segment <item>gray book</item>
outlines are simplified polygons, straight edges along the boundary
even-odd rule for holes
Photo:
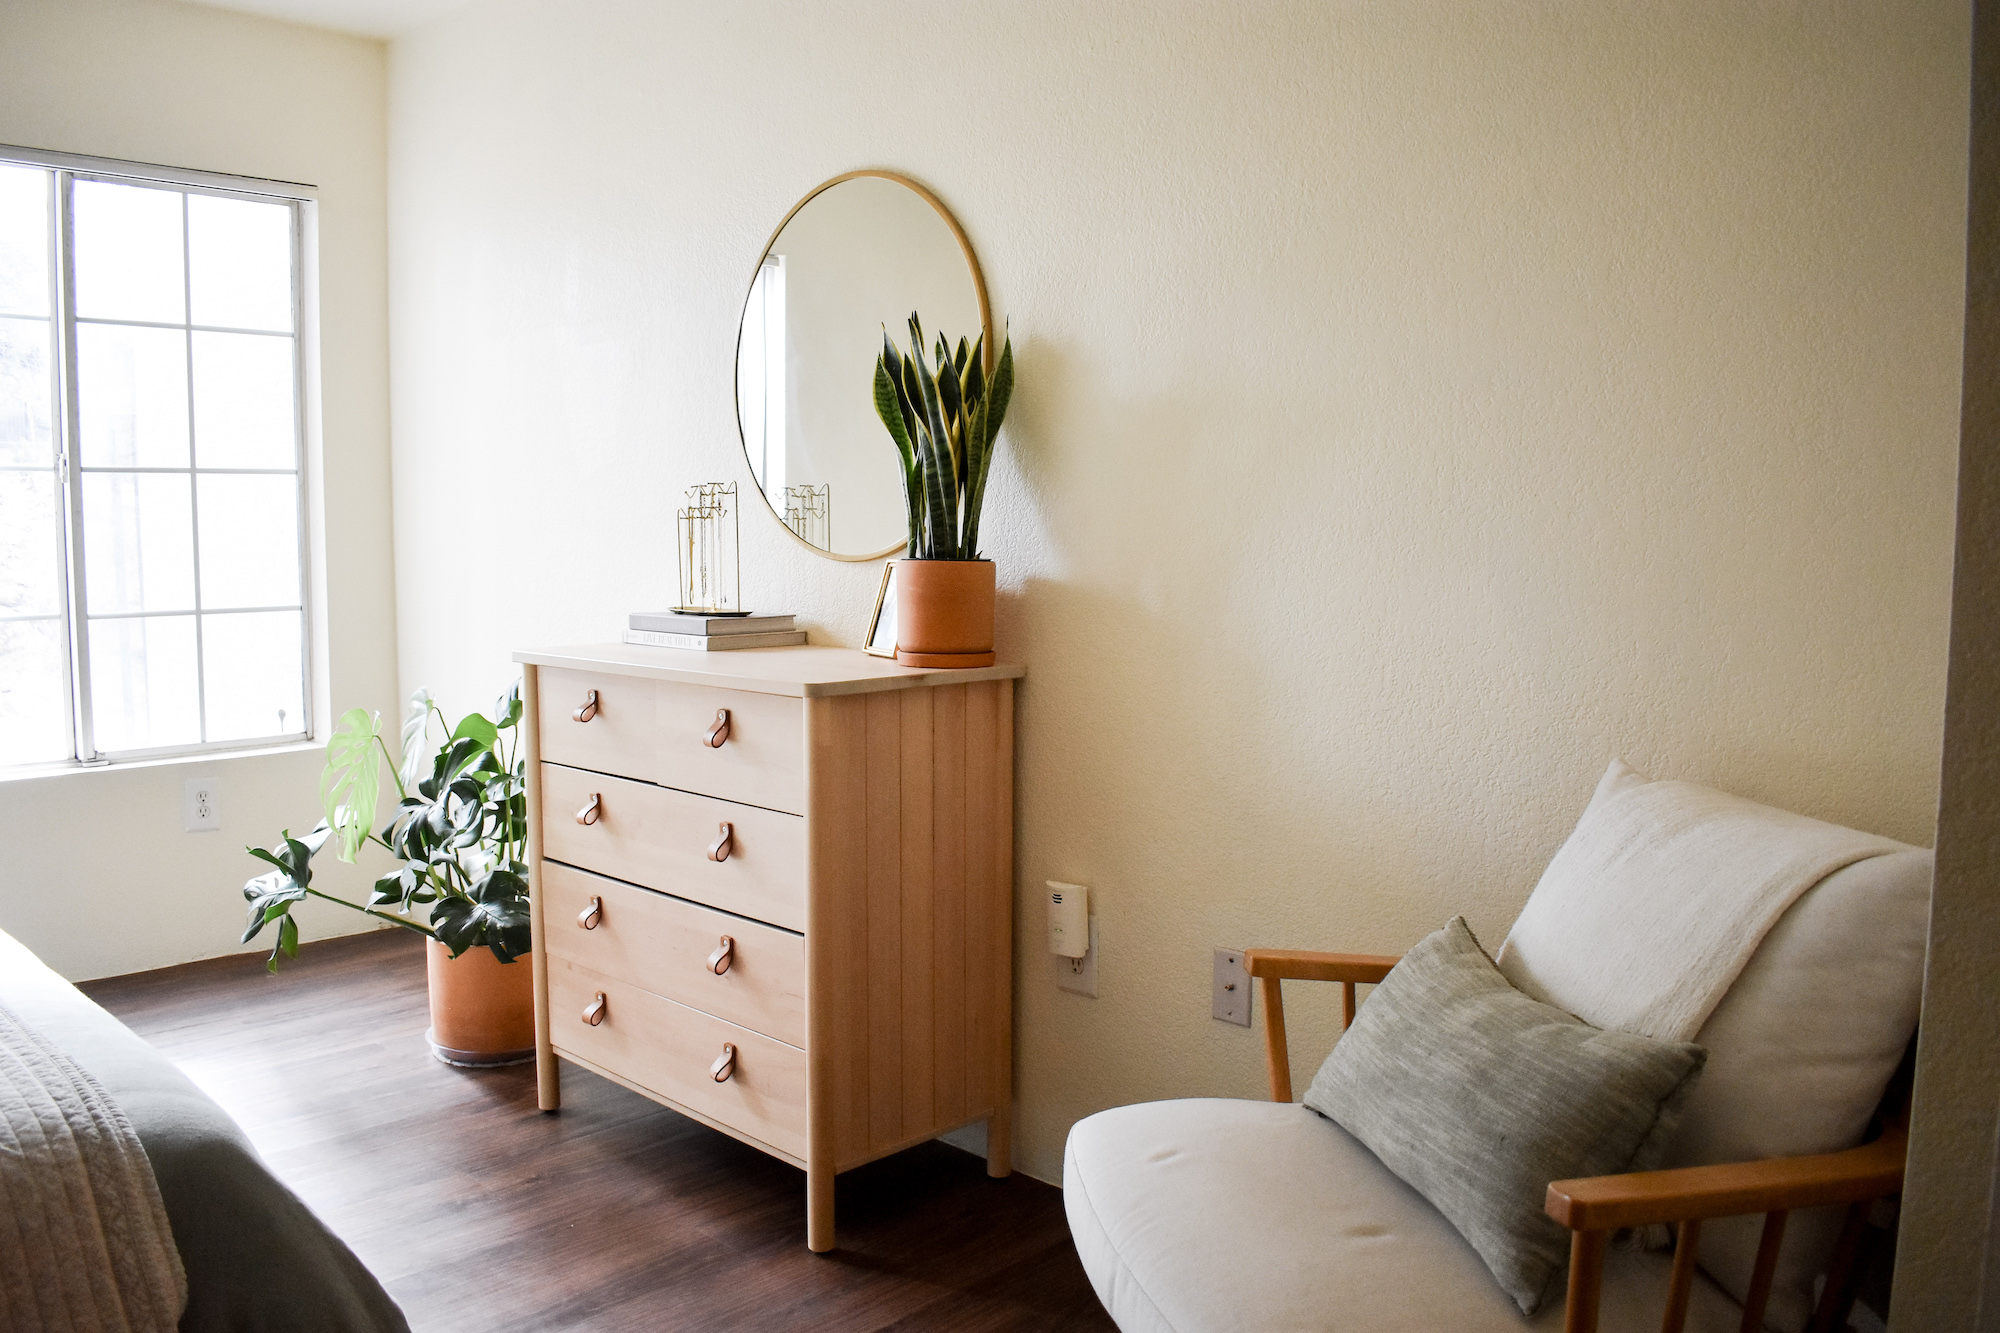
[[[794,614],[766,614],[743,616],[715,616],[670,612],[629,613],[628,628],[637,631],[703,635],[723,635],[788,631],[795,629]]]

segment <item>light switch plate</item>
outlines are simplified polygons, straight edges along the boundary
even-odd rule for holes
[[[1093,998],[1098,995],[1098,962],[1100,950],[1099,922],[1095,916],[1089,920],[1089,951],[1081,958],[1072,958],[1051,954],[1057,986],[1061,989]]]
[[[221,828],[218,785],[213,778],[189,778],[184,780],[184,831],[189,832],[217,831]]]
[[[1251,1023],[1250,979],[1244,965],[1241,950],[1217,948],[1213,956],[1212,1015],[1214,1019],[1248,1028]]]

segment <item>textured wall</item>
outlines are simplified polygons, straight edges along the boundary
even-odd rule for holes
[[[603,640],[672,585],[671,504],[689,482],[746,477],[731,407],[731,357],[740,302],[769,228],[817,180],[863,164],[898,168],[930,184],[966,225],[1015,339],[1021,384],[995,470],[984,541],[1002,571],[1001,648],[1029,666],[1019,717],[1019,1163],[1052,1179],[1074,1118],[1131,1099],[1259,1089],[1257,1036],[1207,1018],[1211,945],[1401,949],[1457,911],[1496,944],[1611,757],[1924,844],[1935,813],[1946,644],[1963,265],[1967,15],[1964,4],[1850,6],[1098,3],[489,3],[400,38],[389,61],[397,597],[402,678],[480,699],[504,682],[517,645]],[[748,601],[800,612],[820,643],[859,640],[878,571],[813,558],[753,510],[743,531]],[[1056,992],[1042,950],[1037,887],[1048,877],[1091,884],[1103,931],[1100,999]],[[1327,1004],[1302,1001],[1295,1060],[1309,1070],[1330,1038]],[[456,545],[471,528],[493,542],[469,570]]]
[[[1995,1160],[1996,1113],[2000,1113],[2000,803],[2000,526],[2000,5],[1980,0],[1976,15],[1957,540],[1935,883],[1908,1185],[1900,1235],[1891,1327],[1898,1333],[2000,1333],[2000,1252],[1996,1252],[2000,1170]]]
[[[328,521],[320,525],[324,661],[318,684],[337,710],[362,705],[397,714],[389,507],[385,157],[386,58],[380,43],[192,5],[145,0],[7,0],[0,7],[0,143],[314,184],[319,187],[322,466],[314,506]],[[0,925],[73,980],[129,972],[235,951],[244,918],[240,886],[258,867],[242,848],[315,825],[322,752],[307,749],[237,759],[178,762],[0,781]],[[197,774],[218,781],[224,822],[220,832],[182,832],[183,779]],[[307,936],[355,931],[363,917],[315,904],[300,915]],[[371,876],[343,867],[321,883],[362,892]]]

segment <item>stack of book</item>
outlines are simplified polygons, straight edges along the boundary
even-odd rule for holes
[[[807,632],[794,628],[794,614],[725,616],[670,612],[630,613],[623,641],[628,644],[711,651],[799,645],[807,643]]]

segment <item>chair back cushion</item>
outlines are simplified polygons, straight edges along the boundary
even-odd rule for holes
[[[1930,851],[1891,843],[1880,853],[1855,860],[1817,880],[1782,911],[1693,1038],[1709,1052],[1705,1073],[1689,1097],[1662,1166],[1677,1167],[1834,1152],[1860,1144],[1916,1026],[1927,932],[1931,863]],[[1810,1314],[1813,1279],[1829,1264],[1842,1210],[1798,1212],[1790,1218],[1765,1322],[1782,1333],[1803,1328]],[[1629,940],[1599,941],[1525,908],[1499,958],[1503,972],[1534,956],[1541,978],[1580,975],[1567,954],[1629,948]],[[1749,1217],[1706,1222],[1701,1238],[1702,1267],[1739,1300],[1746,1295],[1763,1219]],[[1646,776],[1614,761],[1579,824],[1579,835],[1602,822],[1606,802],[1651,782]],[[1582,1011],[1595,1002],[1591,993],[1566,994],[1558,986],[1543,996],[1555,1005]]]
[[[1676,1123],[1678,1107],[1703,1067],[1700,1047],[1600,1029],[1515,991],[1480,948],[1461,917],[1413,947],[1375,990],[1312,1082],[1304,1103],[1338,1123],[1423,1196],[1463,1235],[1525,1315],[1537,1311],[1567,1260],[1570,1234],[1543,1211],[1547,1186],[1553,1180],[1646,1169],[1657,1164]]]
[[[1515,987],[1599,1026],[1671,1040],[1692,1041],[1776,921],[1792,903],[1830,873],[1858,860],[1904,849],[1902,844],[1681,781],[1653,781],[1614,760],[1576,828],[1553,858],[1506,940],[1497,961]]]

